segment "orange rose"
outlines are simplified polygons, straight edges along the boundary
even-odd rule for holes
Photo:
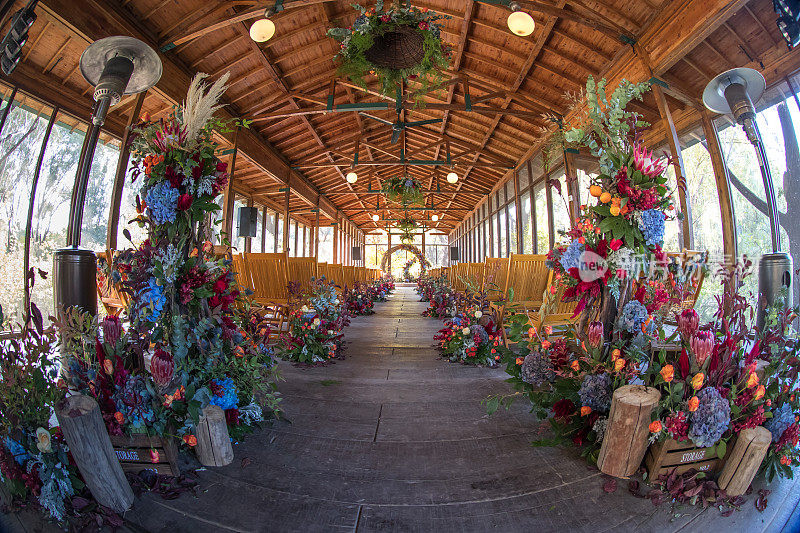
[[[546,340],[541,343],[541,347],[544,349],[547,349],[553,344],[549,341]]]
[[[619,349],[615,348],[611,353],[613,358],[617,358],[620,357],[621,353],[621,352]]]
[[[524,361],[525,360],[521,357],[517,357],[516,360],[516,364],[518,365],[522,365]]]
[[[691,384],[692,382],[692,387],[696,390],[700,389],[703,386],[705,377],[703,373],[701,372],[695,375],[692,379]]]
[[[570,366],[575,372],[579,372],[580,370],[580,366],[578,361],[576,360],[572,362]]]
[[[581,409],[581,416],[587,416],[592,413],[592,408],[588,406],[582,406]]]
[[[749,376],[746,384],[747,388],[753,388],[757,386],[759,382],[758,376],[755,372],[751,372]]]
[[[758,400],[764,397],[765,393],[765,388],[763,385],[759,385],[756,391],[754,396],[754,400]]]
[[[183,441],[190,446],[193,447],[197,445],[197,440],[196,436],[192,435],[184,435],[183,437]]]
[[[124,417],[122,413],[118,411],[114,415],[115,420],[120,424],[122,424],[124,421]]]
[[[660,372],[660,374],[666,383],[670,383],[674,377],[674,367],[670,364],[664,366]]]
[[[699,400],[697,396],[692,396],[688,401],[688,411],[693,412],[697,410],[699,406]]]
[[[657,433],[661,432],[663,428],[661,422],[658,420],[651,422],[649,426],[649,429],[651,433]]]
[[[528,331],[529,338],[533,339],[532,338],[536,335],[536,328],[532,327],[530,327]]]
[[[551,335],[553,333],[553,329],[552,326],[548,325],[544,327],[544,330],[547,335]]]
[[[618,372],[623,369],[626,364],[626,361],[622,358],[618,358],[615,362],[614,369]]]

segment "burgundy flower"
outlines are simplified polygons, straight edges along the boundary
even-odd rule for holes
[[[554,414],[554,418],[563,420],[567,419],[574,414],[576,408],[574,403],[569,399],[565,398],[555,402],[552,408]]]
[[[695,357],[697,364],[702,367],[704,363],[711,354],[714,347],[714,341],[713,334],[709,331],[698,331],[691,337],[690,346]]]
[[[593,321],[589,326],[587,335],[587,339],[590,346],[594,348],[598,347],[602,344],[604,331],[603,330],[603,323],[599,321]]]
[[[193,201],[193,196],[187,193],[180,196],[178,200],[177,207],[178,211],[186,211],[190,209],[192,205]]]
[[[112,346],[116,345],[122,334],[122,323],[118,316],[110,315],[105,317],[101,323],[101,327],[103,332],[103,337],[105,341]]]
[[[178,188],[182,186],[183,180],[183,175],[179,174],[172,166],[168,166],[165,171],[165,175],[168,180],[173,188]]]
[[[199,165],[192,168],[192,178],[195,180],[199,180],[202,176],[202,167],[203,166]]]
[[[227,425],[232,426],[238,426],[240,422],[239,419],[239,410],[234,408],[224,410],[225,414],[226,420]]]
[[[216,164],[216,171],[219,172],[225,172],[227,168],[227,163],[220,161],[219,160]]]
[[[215,294],[221,294],[226,291],[228,287],[228,283],[226,279],[220,278],[214,283],[212,291],[213,290]]]

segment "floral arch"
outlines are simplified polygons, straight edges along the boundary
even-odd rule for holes
[[[421,250],[416,246],[409,244],[401,244],[390,247],[384,254],[381,261],[381,269],[383,272],[387,272],[387,264],[389,259],[393,253],[404,250],[414,254],[421,266],[421,272],[424,273],[430,265],[430,264],[425,258]]]

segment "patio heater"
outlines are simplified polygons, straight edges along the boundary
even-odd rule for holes
[[[54,255],[54,287],[56,312],[75,306],[93,314],[97,313],[96,257],[93,251],[79,248],[84,207],[90,173],[100,130],[110,107],[117,104],[123,95],[143,92],[157,83],[162,73],[161,61],[155,51],[142,41],[131,37],[115,36],[99,40],[90,45],[83,53],[80,60],[81,73],[88,82],[95,87],[94,96],[95,103],[90,125],[85,138],[80,156],[71,200],[67,234],[67,247],[56,251]]]
[[[793,296],[792,288],[793,280],[792,259],[789,254],[781,251],[780,238],[780,227],[773,182],[766,153],[756,120],[756,111],[753,103],[759,100],[765,91],[766,85],[765,79],[758,71],[748,68],[735,68],[719,74],[706,87],[703,94],[703,104],[712,111],[721,114],[732,113],[737,123],[742,126],[748,139],[754,147],[761,171],[771,232],[772,253],[763,254],[759,263],[759,303],[757,317],[757,326],[763,328],[765,317],[765,308],[774,304],[784,289],[787,293],[786,306],[791,308]]]

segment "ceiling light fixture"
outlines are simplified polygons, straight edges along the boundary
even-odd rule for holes
[[[512,12],[508,17],[507,24],[513,34],[524,37],[532,34],[535,28],[535,22],[531,15],[521,10],[520,5],[513,1],[509,6]]]
[[[800,44],[800,1],[796,0],[774,0],[773,5],[774,9],[778,15],[777,24],[779,31],[790,48]]]
[[[437,222],[439,220],[439,216],[437,214],[433,214],[431,217],[431,219],[433,222]]]
[[[251,26],[249,32],[251,39],[256,42],[266,42],[274,36],[276,30],[274,22],[271,21],[269,17],[275,14],[274,10],[270,8],[264,11],[264,18],[255,21]]]
[[[356,183],[358,178],[357,174],[353,171],[347,173],[345,177],[346,181],[350,184],[352,184]]]
[[[376,214],[373,214],[372,217],[372,219],[374,222],[378,222],[380,219],[380,215]]]
[[[454,172],[451,172],[447,174],[446,179],[448,183],[453,184],[457,183],[457,182],[459,178],[458,174]]]

